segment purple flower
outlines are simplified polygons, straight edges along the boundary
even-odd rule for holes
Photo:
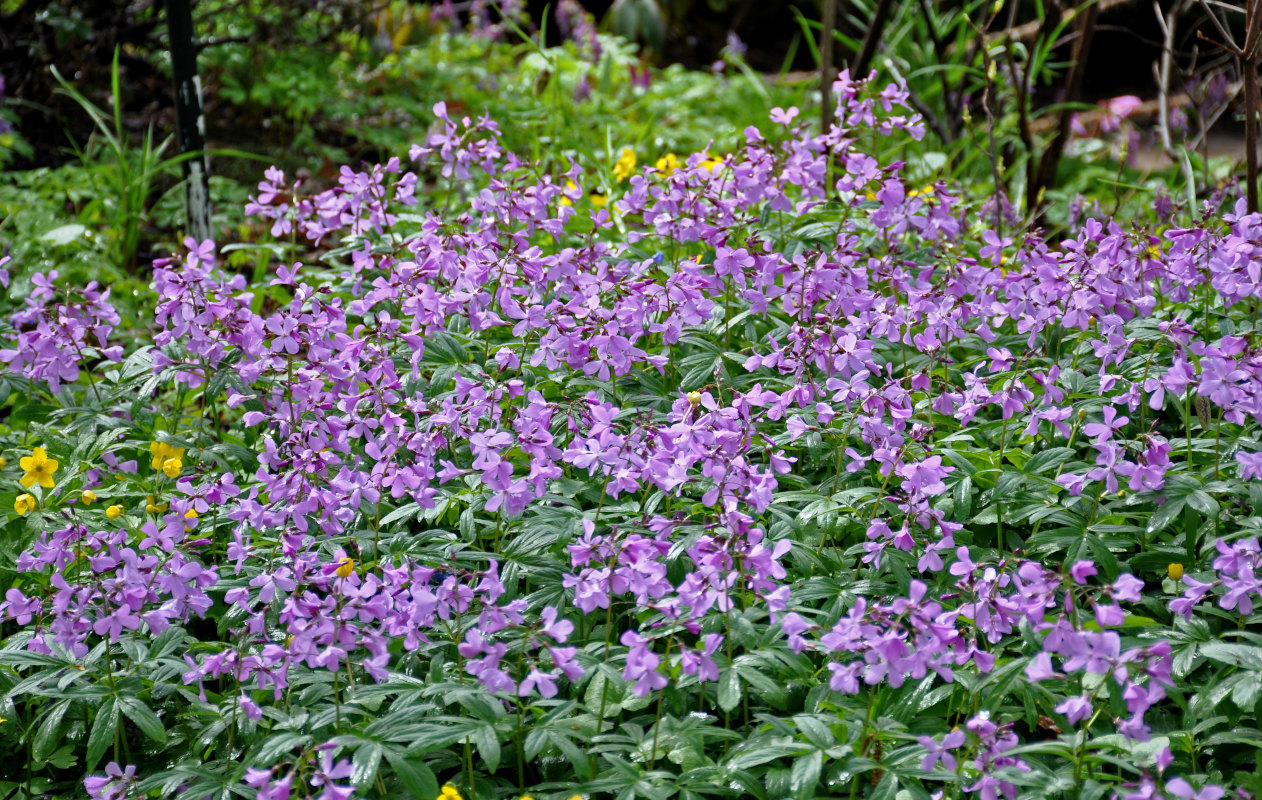
[[[1262,451],[1254,452],[1238,451],[1235,455],[1236,460],[1240,466],[1240,476],[1241,480],[1262,480]]]
[[[1075,563],[1070,569],[1070,574],[1075,583],[1079,585],[1085,585],[1088,578],[1097,574],[1098,571],[1092,561],[1083,560]]]
[[[1074,725],[1091,715],[1093,708],[1090,698],[1085,695],[1068,698],[1053,709],[1065,715],[1070,725]]]
[[[1184,778],[1174,778],[1167,781],[1165,785],[1165,791],[1171,795],[1182,800],[1218,800],[1224,796],[1225,791],[1222,787],[1211,784],[1205,786],[1197,792]]]
[[[957,728],[947,734],[940,745],[935,740],[928,736],[919,736],[918,741],[926,750],[926,754],[921,763],[921,769],[924,774],[933,772],[937,764],[941,763],[946,770],[954,772],[959,764],[950,751],[958,748],[963,745],[966,739],[966,734],[964,730]]]
[[[1106,405],[1102,410],[1103,422],[1097,423],[1088,423],[1083,427],[1083,431],[1087,436],[1094,437],[1095,443],[1101,444],[1110,440],[1116,432],[1129,423],[1129,417],[1117,415],[1117,411],[1112,405]]]

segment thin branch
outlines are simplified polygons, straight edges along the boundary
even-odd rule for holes
[[[1072,56],[1073,63],[1065,83],[1064,106],[1059,115],[1056,134],[1045,150],[1040,160],[1033,189],[1032,208],[1043,209],[1043,196],[1046,190],[1054,185],[1056,172],[1070,134],[1073,105],[1077,102],[1085,76],[1086,66],[1100,4],[1090,3],[1079,24],[1081,36],[1077,39]]]
[[[882,37],[888,16],[893,5],[892,0],[877,0],[877,5],[869,21],[867,30],[858,52],[855,56],[851,66],[852,77],[861,78],[865,75]]]
[[[1189,199],[1194,198],[1196,189],[1195,176],[1189,160],[1185,157],[1177,157],[1174,147],[1169,125],[1170,113],[1169,90],[1171,74],[1173,67],[1173,53],[1175,33],[1179,16],[1184,12],[1185,3],[1181,0],[1172,7],[1169,19],[1164,16],[1158,1],[1154,0],[1154,10],[1163,38],[1159,69],[1155,64],[1156,80],[1158,88],[1158,123],[1163,149],[1172,162],[1180,164],[1183,174]]]

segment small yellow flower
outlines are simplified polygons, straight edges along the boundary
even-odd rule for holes
[[[25,472],[20,481],[25,488],[29,488],[37,482],[44,488],[52,488],[54,484],[53,475],[59,467],[59,461],[47,457],[46,448],[36,447],[31,456],[20,459],[20,466]]]
[[[714,156],[709,156],[699,164],[712,173],[717,169],[725,165],[725,160]]]
[[[1184,572],[1184,566],[1179,563],[1170,563],[1167,568],[1167,573],[1169,578],[1176,581],[1182,579]]]
[[[668,175],[683,166],[674,153],[667,153],[666,155],[658,159],[655,164],[656,171],[664,175]]]
[[[565,192],[560,198],[559,202],[561,206],[572,206],[573,204],[570,198],[566,195],[573,192],[579,188],[572,180],[567,179],[566,183]]]
[[[16,512],[20,515],[24,516],[28,513],[36,508],[36,500],[31,494],[22,494],[16,498],[14,507]]]
[[[627,147],[623,147],[612,171],[617,182],[622,182],[633,174],[637,161],[634,151]]]
[[[81,494],[81,500],[85,505],[89,505],[97,500],[96,494],[91,489],[84,489]]]
[[[593,193],[590,197],[591,204],[595,207],[600,208],[604,207],[607,203],[607,198],[605,195],[598,193]]]
[[[169,503],[159,503],[155,495],[149,495],[146,500],[146,504],[145,509],[147,513],[156,514],[163,513],[169,509]]]
[[[190,530],[194,527],[199,515],[194,509],[189,509],[184,515],[186,529]]]
[[[435,800],[462,800],[462,797],[457,788],[450,784],[447,784],[442,787],[440,795]]]
[[[160,470],[169,477],[176,478],[182,468],[182,458],[185,452],[184,448],[177,448],[163,442],[153,441],[150,446],[150,450],[152,457],[152,468]]]
[[[355,565],[353,559],[344,556],[340,561],[335,573],[339,577],[345,578],[350,576],[353,573]]]
[[[106,516],[110,519],[115,519],[122,515],[123,509],[121,505],[114,504],[116,505],[110,505],[106,510]]]
[[[686,398],[690,406],[694,408],[700,404],[702,397],[701,392],[693,390],[687,393]]]
[[[7,465],[7,461],[4,457],[0,456],[0,469],[2,469]]]

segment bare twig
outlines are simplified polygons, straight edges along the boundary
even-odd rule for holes
[[[1246,41],[1240,51],[1239,60],[1244,82],[1246,118],[1246,169],[1248,210],[1255,214],[1259,209],[1258,186],[1258,113],[1259,107],[1257,63],[1262,35],[1262,0],[1248,0],[1246,19]]]
[[[998,31],[988,34],[986,40],[988,44],[995,44],[1003,41],[1010,36],[1014,41],[1024,41],[1032,39],[1038,36],[1043,25],[1038,19],[1014,27],[1010,30]],[[1100,0],[1096,5],[1100,12],[1106,12],[1133,1],[1131,0]],[[1071,21],[1075,14],[1083,12],[1085,8],[1080,7],[1071,11],[1067,15]]]
[[[1189,199],[1195,197],[1195,177],[1189,159],[1176,155],[1169,127],[1170,108],[1169,95],[1170,78],[1173,65],[1173,53],[1175,33],[1179,17],[1185,9],[1185,3],[1180,0],[1172,7],[1168,19],[1163,14],[1159,2],[1154,0],[1154,11],[1163,36],[1159,67],[1155,67],[1158,90],[1158,123],[1163,149],[1173,163],[1180,164],[1184,178]]]

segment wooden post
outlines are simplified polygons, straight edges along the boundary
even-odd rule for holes
[[[208,178],[209,174],[208,158],[205,153],[205,129],[196,59],[197,52],[194,40],[190,0],[165,0],[174,84],[177,127],[177,140],[180,153],[199,153],[183,162],[187,233],[199,242],[212,238],[211,213]]]
[[[827,134],[832,124],[834,111],[832,99],[832,86],[835,76],[833,72],[834,58],[834,32],[836,17],[836,0],[822,0],[822,21],[820,47],[821,65],[821,134]]]

